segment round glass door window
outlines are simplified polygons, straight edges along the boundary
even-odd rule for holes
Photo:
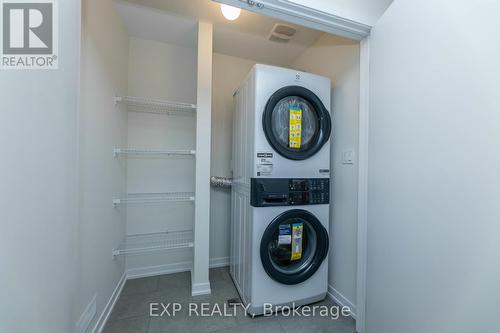
[[[274,93],[268,101],[265,108],[263,116],[263,128],[267,139],[271,146],[281,155],[289,159],[296,160],[301,160],[309,158],[319,151],[328,140],[330,136],[331,128],[331,119],[328,111],[317,96],[309,90],[303,87],[295,86],[289,86],[281,89]]]
[[[280,215],[273,220],[265,231],[261,241],[261,260],[265,270],[270,277],[279,282],[285,284],[296,284],[305,281],[315,273],[327,255],[329,244],[327,231],[313,214],[304,210],[291,210]]]
[[[274,107],[272,113],[272,118],[271,123],[273,135],[276,139],[279,145],[290,149],[307,150],[314,144],[314,139],[318,132],[319,126],[319,118],[318,113],[308,101],[298,96],[289,96],[280,100]],[[291,119],[293,118],[300,118],[298,119]]]

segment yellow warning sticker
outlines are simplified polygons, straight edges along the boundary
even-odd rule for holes
[[[291,261],[300,260],[302,256],[302,248],[303,228],[303,224],[301,223],[295,223],[297,224],[292,224],[292,244]]]
[[[289,126],[289,147],[298,149],[301,147],[302,115],[302,110],[299,108],[290,107]]]

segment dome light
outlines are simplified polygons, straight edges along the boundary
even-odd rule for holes
[[[235,20],[240,16],[241,10],[242,9],[231,6],[223,4],[221,4],[221,9],[223,16],[227,19],[231,21]]]

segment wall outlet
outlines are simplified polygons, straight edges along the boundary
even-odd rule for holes
[[[96,314],[96,300],[97,294],[95,294],[92,299],[83,312],[76,324],[77,329],[76,332],[80,333],[84,333],[88,331],[89,326]]]
[[[344,150],[342,153],[342,164],[350,165],[354,164],[355,157],[355,153],[353,149],[348,149],[350,150]]]

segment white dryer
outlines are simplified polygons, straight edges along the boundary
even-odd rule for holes
[[[301,177],[306,178],[329,177],[331,120],[330,114],[331,88],[331,82],[328,78],[304,72],[271,66],[258,64],[253,67],[245,82],[248,86],[245,92],[248,117],[247,121],[251,122],[253,126],[249,128],[248,139],[254,144],[252,155],[254,159],[253,168],[253,177]]]

